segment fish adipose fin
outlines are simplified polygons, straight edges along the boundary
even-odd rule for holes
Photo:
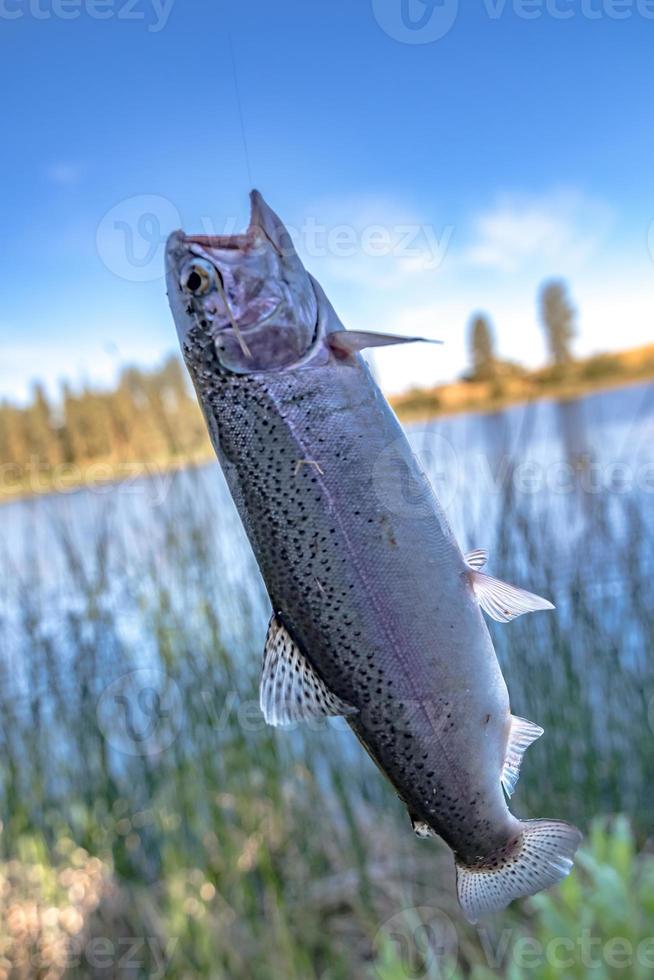
[[[573,865],[573,858],[582,836],[574,826],[563,822],[550,820],[530,820],[521,822],[522,833],[512,845],[475,866],[457,865],[457,886],[459,901],[468,920],[474,923],[484,914],[503,909],[515,899],[532,895],[556,883],[569,874]]]
[[[488,555],[485,551],[479,549],[467,554],[464,559],[469,569],[469,576],[476,597],[482,609],[495,620],[501,622],[508,622],[525,613],[542,610],[550,610],[556,608],[549,600],[481,572],[480,570],[486,563]]]
[[[419,337],[377,333],[373,332],[342,330],[327,334],[325,339],[328,346],[337,356],[346,357],[368,348],[417,342],[423,342],[441,345],[442,341]]]
[[[353,714],[356,709],[344,703],[329,690],[300,651],[285,628],[273,614],[269,625],[264,654],[264,660],[260,686],[260,706],[267,724],[277,726],[317,718]]]
[[[476,549],[464,555],[464,559],[467,565],[472,569],[477,571],[484,567],[488,560],[488,553],[482,549]]]
[[[505,793],[509,798],[513,794],[518,780],[523,756],[527,748],[544,733],[543,728],[528,720],[515,716],[510,716],[510,729],[506,757],[502,769],[501,780]]]

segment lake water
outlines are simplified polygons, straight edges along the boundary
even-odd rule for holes
[[[557,611],[491,629],[517,711],[555,730],[541,756],[555,791],[557,765],[598,794],[605,809],[618,808],[617,798],[643,805],[645,770],[653,753],[654,692],[651,557],[654,551],[654,384],[620,389],[565,402],[542,401],[487,415],[461,415],[409,427],[408,435],[434,484],[463,548],[485,547],[490,553],[489,571],[554,599]],[[264,588],[217,463],[191,471],[157,475],[132,482],[13,502],[0,507],[0,672],[5,694],[16,706],[47,698],[54,682],[73,695],[82,676],[99,693],[126,667],[154,667],[161,663],[160,619],[188,651],[206,638],[208,609],[220,645],[258,665],[269,612]]]
[[[535,535],[547,522],[547,553],[538,559],[552,568],[562,586],[577,563],[577,545],[601,510],[616,538],[626,533],[625,516],[636,511],[651,530],[654,489],[654,384],[620,389],[566,402],[542,401],[487,415],[460,415],[408,427],[409,438],[426,469],[463,547],[485,547],[492,552],[499,539],[505,552],[509,537],[516,546],[521,531],[511,523],[531,519]],[[162,576],[166,574],[167,539],[173,529],[182,536],[186,520],[189,540],[177,542],[182,551],[192,548],[199,527],[203,533],[203,548],[212,549],[219,574],[218,590],[219,610],[228,630],[235,593],[245,589],[258,596],[262,590],[247,542],[218,465],[213,463],[192,472],[164,473],[137,480],[16,501],[0,506],[0,554],[3,564],[2,598],[5,615],[10,611],[18,589],[37,583],[42,599],[54,608],[73,600],[77,589],[67,568],[65,542],[74,547],[92,575],[100,541],[106,536],[113,564],[106,574],[120,576],[115,589],[129,592],[132,580],[139,580],[145,564],[155,562]],[[612,567],[615,554],[604,554],[600,564],[588,569],[588,585],[596,589],[619,584],[620,576]],[[529,556],[515,553],[511,562],[524,563],[526,578],[543,577]]]

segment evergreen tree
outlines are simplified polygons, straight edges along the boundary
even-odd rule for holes
[[[569,364],[573,358],[571,347],[572,341],[576,333],[575,318],[576,312],[568,296],[566,283],[562,280],[551,280],[543,285],[540,295],[540,303],[541,317],[552,362],[556,367],[561,368]]]
[[[20,408],[6,401],[0,403],[0,465],[13,482],[27,474],[36,461],[41,469],[48,470],[62,462],[83,466],[94,461],[153,463],[172,457],[209,453],[209,443],[202,417],[180,360],[173,356],[157,369],[146,371],[134,367],[123,370],[115,389],[106,391],[87,386],[77,393],[67,384],[62,385],[61,398],[51,405],[43,385],[34,385],[29,405]]]
[[[54,427],[51,407],[43,384],[37,383],[33,385],[31,402],[25,411],[25,434],[26,444],[24,448],[39,468],[43,469],[56,465],[60,458],[58,437]]]
[[[21,467],[28,462],[27,458],[26,437],[23,412],[5,400],[0,407],[0,464],[9,464],[13,467]]]
[[[497,360],[491,328],[487,318],[484,314],[477,314],[472,318],[470,330],[470,348],[472,363],[472,377],[476,380],[490,380],[497,374]]]

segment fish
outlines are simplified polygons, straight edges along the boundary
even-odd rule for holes
[[[361,350],[421,339],[346,329],[317,281],[306,270],[281,219],[254,190],[248,230],[232,236],[190,235],[178,230],[168,237],[165,259],[168,298],[183,354],[217,455],[263,577],[273,607],[265,644],[259,695],[265,722],[277,727],[308,720],[343,717],[404,804],[418,838],[440,837],[454,853],[458,900],[470,922],[557,883],[570,872],[581,835],[577,827],[556,819],[520,819],[511,813],[507,801],[515,789],[524,752],[544,731],[539,725],[511,713],[508,692],[482,611],[504,623],[522,614],[554,608],[548,600],[487,574],[484,550],[462,554],[443,509],[400,424],[372,376]]]

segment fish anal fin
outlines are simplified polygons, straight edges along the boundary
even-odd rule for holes
[[[263,667],[260,685],[260,706],[267,724],[277,726],[311,719],[352,714],[357,710],[344,702],[331,692],[299,649],[283,625],[274,614],[270,621],[265,646]]]
[[[555,884],[571,872],[575,852],[581,841],[581,834],[574,826],[560,821],[542,819],[521,821],[521,832],[518,838],[500,852],[490,855],[484,860],[472,866],[457,863],[457,888],[459,900],[464,913],[470,922],[477,922],[480,916],[504,908],[515,899],[532,895]]]
[[[442,343],[441,341],[420,337],[407,336],[361,331],[341,330],[327,334],[325,341],[334,354],[338,357],[346,357],[368,348],[410,343],[421,342],[436,344]]]
[[[505,760],[502,768],[501,779],[502,785],[508,797],[512,795],[515,789],[519,776],[522,759],[527,748],[543,734],[544,730],[536,724],[521,717],[510,715],[510,728]]]
[[[497,622],[508,622],[528,612],[553,609],[554,605],[547,599],[474,569],[470,567],[469,576],[476,597],[482,609]]]

